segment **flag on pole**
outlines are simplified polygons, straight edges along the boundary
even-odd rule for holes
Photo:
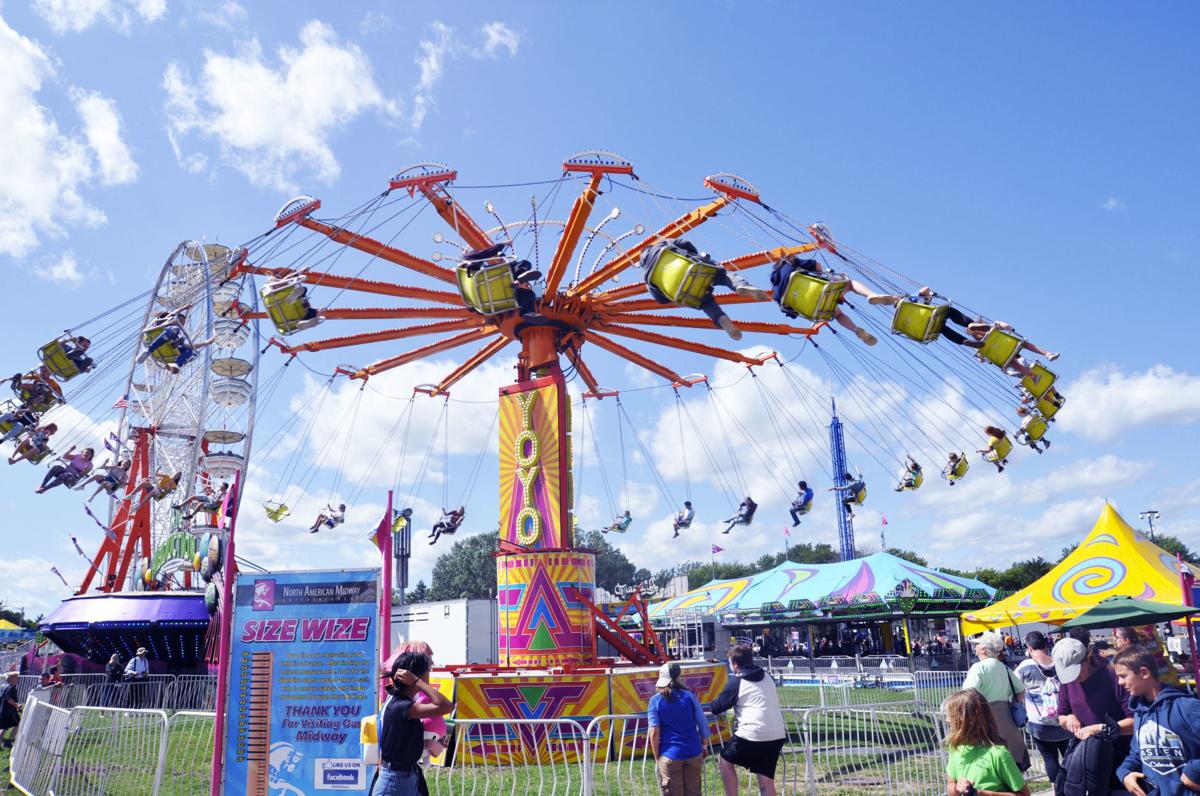
[[[784,527],[784,533],[785,537],[790,537],[790,529],[791,528],[786,525]]]
[[[882,525],[886,526],[889,524],[885,515],[881,515],[881,517]]]
[[[113,409],[129,409],[129,397],[127,393],[121,395],[121,397],[117,399],[112,406]]]
[[[368,535],[368,539],[382,552],[382,541],[385,533],[391,532],[392,526],[391,519],[386,512],[378,525],[371,530]]]
[[[58,577],[62,582],[65,587],[69,588],[69,585],[66,580],[61,573],[55,566],[51,566],[50,571]]]
[[[114,543],[118,541],[116,533],[108,526],[103,523],[90,509],[86,504],[84,508],[86,514],[93,519],[96,523],[104,532],[108,539]]]
[[[90,559],[80,545],[76,537],[71,534],[70,538],[76,550],[81,556],[90,561]]]
[[[712,554],[716,554],[724,551],[724,549],[714,544],[710,546]]]

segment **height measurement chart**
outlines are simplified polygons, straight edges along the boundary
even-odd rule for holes
[[[300,796],[327,791],[366,792],[369,784],[361,759],[359,721],[374,711],[377,668],[377,569],[239,575],[236,587],[232,631],[224,786],[224,796]]]

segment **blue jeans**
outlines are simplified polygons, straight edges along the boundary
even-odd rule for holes
[[[379,776],[374,788],[372,796],[418,796],[418,775],[417,771],[403,772],[398,772],[380,767]]]

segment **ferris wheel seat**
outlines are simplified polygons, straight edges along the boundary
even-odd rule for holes
[[[964,452],[953,465],[949,464],[942,470],[942,476],[952,484],[961,479],[966,475],[969,470],[970,464]]]
[[[1031,414],[1024,422],[1017,435],[1017,441],[1021,444],[1027,445],[1031,442],[1042,440],[1048,430],[1049,426],[1048,422],[1038,414]]]
[[[906,299],[898,302],[892,321],[891,329],[894,334],[902,335],[921,343],[928,343],[938,338],[945,324],[949,308],[948,305],[938,305]]]
[[[837,307],[850,283],[848,278],[835,274],[825,274],[819,275],[797,270],[791,274],[779,303],[784,312],[792,317],[799,315],[813,322],[830,321],[837,312]]]
[[[248,401],[253,391],[251,384],[246,379],[234,377],[213,378],[209,386],[209,397],[216,403],[222,406],[231,407],[243,405]]]
[[[1011,332],[993,326],[987,333],[982,342],[982,347],[977,350],[977,356],[982,360],[989,362],[1003,368],[1008,368],[1013,362],[1025,343],[1025,339]]]
[[[239,347],[246,342],[251,332],[249,325],[238,320],[222,318],[215,320],[213,325],[214,341],[217,348],[234,349]]]
[[[484,315],[496,315],[516,310],[518,305],[512,271],[507,261],[489,264],[463,263],[456,268],[456,275],[460,294],[467,305]]]
[[[201,467],[213,478],[224,480],[230,479],[237,473],[241,471],[245,463],[244,457],[240,454],[230,451],[209,452],[201,457]]]
[[[1044,365],[1036,362],[1030,369],[1031,373],[1023,378],[1020,386],[1033,397],[1038,399],[1042,398],[1055,382],[1057,378],[1056,374]]]
[[[273,502],[269,501],[263,504],[267,518],[273,522],[279,522],[290,515],[290,508],[285,504],[281,502]]]
[[[1065,397],[1054,388],[1050,388],[1037,400],[1035,407],[1039,414],[1048,421],[1051,421],[1057,413],[1065,404]]]
[[[47,368],[56,376],[64,381],[68,381],[73,378],[90,370],[94,364],[91,359],[82,352],[76,352],[73,357],[68,351],[66,344],[70,338],[59,337],[38,349],[38,357]]]
[[[658,256],[649,273],[648,281],[673,303],[684,307],[699,308],[708,294],[712,291],[714,282],[720,271],[720,266],[687,256],[672,246],[664,246]]]
[[[319,324],[323,319],[311,305],[307,297],[307,291],[298,279],[274,287],[266,286],[260,291],[268,315],[279,332],[285,335],[311,328]]]

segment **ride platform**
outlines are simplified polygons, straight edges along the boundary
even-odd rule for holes
[[[147,648],[150,660],[163,662],[171,670],[193,668],[204,659],[204,644],[210,621],[203,592],[122,592],[82,595],[66,598],[39,626],[39,630],[65,652],[78,655],[93,663],[103,665],[116,652],[123,662],[134,656],[139,647]]]

